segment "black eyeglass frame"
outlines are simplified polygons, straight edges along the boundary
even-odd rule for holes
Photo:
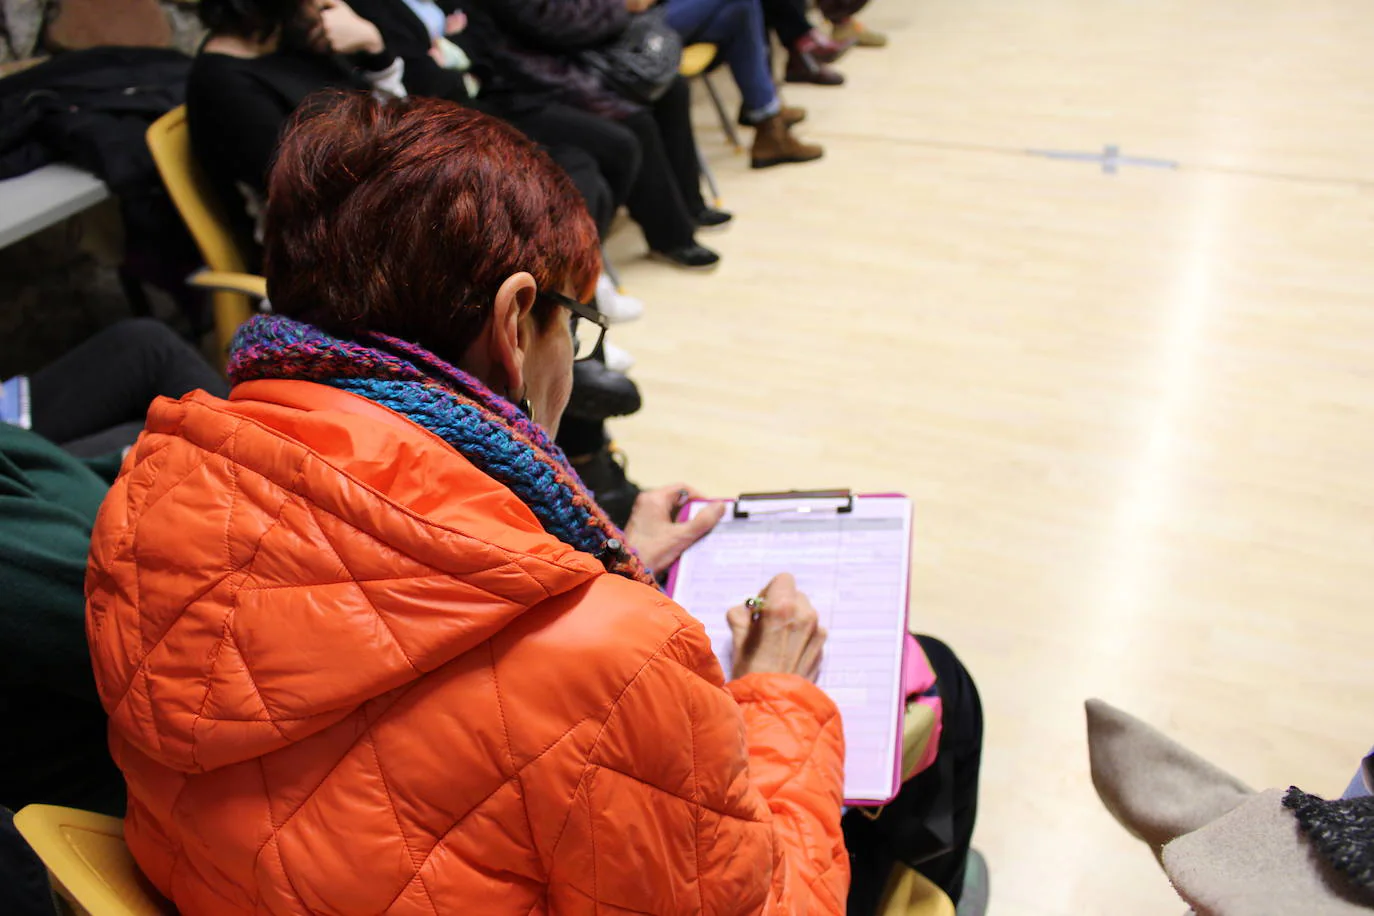
[[[599,329],[597,339],[587,355],[579,358],[575,356],[574,361],[584,361],[593,358],[596,353],[600,352],[606,332],[611,322],[595,306],[554,291],[540,291],[537,295],[551,300],[572,312],[574,320],[569,324],[574,343],[574,354],[577,349],[577,324],[579,319],[591,322]]]

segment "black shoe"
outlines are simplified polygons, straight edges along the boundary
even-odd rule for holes
[[[626,416],[638,412],[642,403],[640,393],[635,383],[623,374],[609,369],[597,358],[574,362],[573,375],[573,388],[565,414],[580,419],[597,421],[617,416]]]
[[[720,255],[710,249],[695,243],[687,245],[667,251],[651,251],[651,257],[684,269],[703,270],[709,270],[714,268],[719,264]]]
[[[623,454],[608,445],[590,457],[574,462],[573,466],[585,485],[593,494],[597,502],[619,528],[625,528],[641,489],[627,478]]]
[[[695,215],[694,219],[698,226],[704,228],[714,228],[726,225],[733,219],[733,213],[708,206],[706,206]]]

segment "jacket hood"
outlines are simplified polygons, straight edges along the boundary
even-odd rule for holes
[[[430,432],[360,397],[304,382],[254,382],[240,387],[229,402],[198,391],[179,401],[159,400],[97,520],[87,581],[89,637],[101,699],[122,733],[140,752],[179,772],[207,771],[267,754],[336,724],[369,702],[385,703],[422,676],[487,641],[534,605],[585,585],[605,572],[600,563],[549,536],[519,499]]]

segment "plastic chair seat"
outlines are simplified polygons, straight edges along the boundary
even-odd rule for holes
[[[177,912],[152,886],[139,869],[124,840],[122,822],[115,818],[80,810],[48,805],[28,805],[14,816],[15,826],[46,866],[60,895],[74,906],[78,913],[94,916],[173,916]]]
[[[697,43],[685,47],[683,51],[679,69],[679,74],[683,77],[689,79],[702,75],[712,67],[718,55],[718,48],[714,44],[706,43]]]

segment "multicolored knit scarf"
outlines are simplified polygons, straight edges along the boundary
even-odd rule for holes
[[[561,452],[538,424],[478,380],[414,344],[376,333],[354,342],[332,337],[313,326],[278,315],[260,315],[242,325],[233,343],[227,371],[233,384],[266,378],[312,381],[357,394],[399,413],[439,436],[481,470],[509,488],[533,513],[547,532],[569,546],[597,557],[611,572],[655,586],[653,576],[625,542],[624,537],[595,502]]]

